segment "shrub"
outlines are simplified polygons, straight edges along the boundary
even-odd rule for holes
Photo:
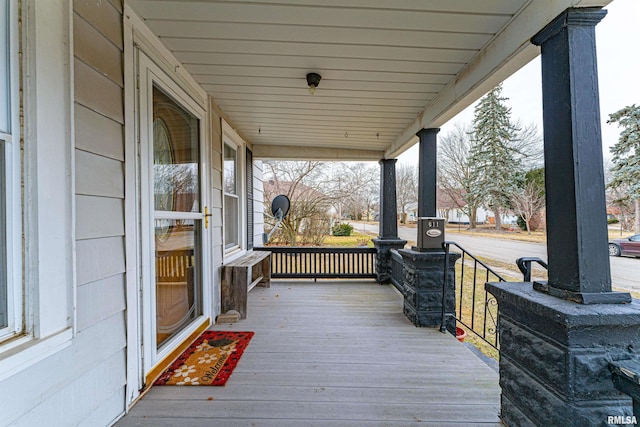
[[[304,222],[302,236],[302,245],[312,245],[319,246],[323,244],[325,239],[328,235],[330,224],[330,219],[323,216],[315,216],[310,218],[306,218]]]
[[[332,228],[332,232],[334,236],[350,236],[353,230],[353,226],[347,223],[338,223],[340,224],[335,224]]]
[[[619,220],[616,218],[610,218],[607,220],[608,224],[615,224],[619,223]]]

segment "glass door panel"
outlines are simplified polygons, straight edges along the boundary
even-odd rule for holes
[[[154,85],[153,90],[153,164],[155,260],[156,321],[156,347],[160,348],[170,338],[181,331],[202,313],[202,276],[201,231],[202,223],[200,211],[201,190],[200,185],[200,149],[199,120]]]

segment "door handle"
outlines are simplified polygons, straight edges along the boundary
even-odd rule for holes
[[[205,229],[208,229],[209,223],[209,217],[210,217],[213,215],[209,213],[208,207],[205,206],[204,211]]]

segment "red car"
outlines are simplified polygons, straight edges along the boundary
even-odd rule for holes
[[[626,255],[631,256],[640,257],[640,234],[636,234],[626,239],[615,239],[609,242],[609,256],[617,256]]]

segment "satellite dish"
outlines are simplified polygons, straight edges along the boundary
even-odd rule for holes
[[[271,207],[271,213],[278,221],[273,228],[269,233],[263,233],[263,244],[267,244],[270,238],[275,231],[281,223],[288,213],[290,209],[290,202],[289,198],[285,195],[278,195],[272,200]]]
[[[273,216],[279,219],[286,217],[289,211],[290,207],[290,202],[289,198],[285,195],[277,195],[273,200],[271,206],[271,211]]]

